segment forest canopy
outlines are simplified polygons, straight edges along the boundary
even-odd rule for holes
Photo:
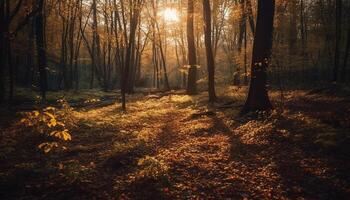
[[[1,5],[1,89],[1,99],[11,101],[23,89],[38,91],[76,90],[98,88],[108,91],[120,88],[123,93],[133,93],[136,87],[152,87],[164,90],[187,88],[189,93],[195,93],[197,83],[201,90],[207,87],[206,82],[210,79],[218,84],[227,84],[246,85],[250,79],[254,37],[258,6],[257,1],[245,0],[222,0],[209,2],[209,11],[204,6],[206,1],[193,1],[193,10],[188,10],[189,2],[180,0],[125,1],[111,0],[43,0],[17,1],[2,0]],[[291,1],[277,0],[274,4],[275,13],[273,38],[272,59],[268,71],[270,84],[277,83],[280,78],[290,85],[313,85],[325,82],[346,82],[349,78],[348,68],[349,34],[349,15],[346,11],[349,7],[348,1]],[[210,35],[209,41],[214,62],[210,61],[209,67],[215,70],[209,73],[207,60],[205,31]],[[210,18],[205,20],[206,14],[202,12],[208,13]],[[215,72],[215,77],[207,77]],[[264,16],[270,12],[262,11]],[[205,29],[208,24],[211,29]]]

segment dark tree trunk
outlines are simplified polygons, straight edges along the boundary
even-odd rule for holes
[[[187,21],[187,31],[188,51],[189,70],[188,72],[187,93],[187,94],[192,95],[197,93],[197,88],[196,84],[197,78],[197,68],[196,63],[197,65],[195,41],[194,34],[194,1],[192,0],[188,0]]]
[[[203,0],[203,12],[205,25],[204,23],[205,41],[205,43],[207,60],[208,80],[208,86],[209,102],[215,102],[216,100],[215,85],[215,63],[213,53],[211,37],[211,14],[210,1],[208,0]]]
[[[92,4],[93,24],[93,45],[92,43],[93,61],[94,61],[91,74],[91,81],[90,86],[93,86],[95,75],[96,75],[98,82],[102,87],[103,85],[103,83],[101,81],[101,72],[100,74],[101,66],[101,52],[100,37],[98,27],[98,20],[97,15],[98,17],[97,8],[97,4],[96,0],[93,0]]]
[[[6,48],[7,64],[9,75],[9,94],[8,99],[10,103],[12,102],[14,93],[14,76],[12,60],[12,52],[11,43],[10,39],[6,39],[6,43],[5,44]],[[8,32],[7,30],[6,32]]]
[[[42,99],[43,103],[46,99],[47,83],[47,78],[46,69],[47,65],[46,54],[45,43],[44,16],[44,0],[37,0],[38,13],[37,14],[35,21],[36,37],[36,41],[38,65],[39,72],[40,78],[40,84]]]
[[[289,44],[288,42],[289,48],[289,55],[295,55],[296,51],[297,37],[297,0],[291,0],[289,4],[290,6],[291,11],[289,29]]]
[[[275,0],[259,0],[258,5],[258,14],[257,19],[256,32],[254,38],[253,53],[252,57],[251,72],[251,81],[248,96],[243,109],[241,113],[246,113],[251,111],[264,110],[270,110],[272,106],[268,96],[267,85],[267,75],[266,70],[270,63],[271,51],[272,47],[273,25],[274,18]]]
[[[130,27],[129,38],[126,51],[125,60],[125,64],[124,69],[122,74],[123,74],[121,86],[122,104],[122,110],[126,111],[126,96],[127,88],[129,73],[131,66],[133,62],[132,59],[133,59],[132,55],[133,49],[131,49],[135,47],[135,43],[136,31],[140,14],[141,10],[142,1],[140,0],[136,2],[135,1],[135,5],[133,5],[132,13],[131,14]]]
[[[160,43],[159,45],[161,57],[162,64],[164,72],[164,89],[165,91],[169,91],[170,89],[170,87],[168,77],[166,63],[166,59],[164,53],[164,51],[162,45],[163,45],[161,41],[161,40],[160,38]]]
[[[342,8],[341,10],[342,5],[342,1],[340,0],[336,0],[336,16],[335,27],[336,25],[335,32],[335,46],[334,61],[333,76],[333,80],[335,83],[338,79],[338,73],[340,61],[340,49],[341,31],[341,21],[342,13],[341,15]]]
[[[28,44],[27,42],[28,47],[26,51],[26,72],[25,83],[24,83],[27,87],[31,87],[33,82],[34,72],[34,64],[33,55],[34,57],[33,50],[34,52],[33,45],[34,31],[33,27],[33,23],[30,23],[29,29],[27,37],[29,38],[27,38]]]
[[[4,99],[5,94],[4,77],[4,70],[3,68],[5,64],[5,45],[4,47],[5,39],[5,32],[4,28],[5,22],[5,3],[4,1],[0,1],[0,103],[2,103]]]
[[[247,30],[246,25],[245,23],[244,34],[244,85],[248,85],[248,77],[247,64],[248,66],[247,59]]]
[[[4,25],[5,35],[5,39],[4,43],[5,49],[5,54],[6,62],[8,70],[9,76],[9,94],[8,98],[9,102],[12,102],[13,98],[14,82],[13,68],[12,63],[12,50],[11,46],[10,29],[10,17],[11,13],[10,2],[9,0],[6,0],[5,3],[6,4],[5,9],[5,21]]]
[[[341,78],[342,82],[346,82],[345,81],[347,75],[346,71],[347,71],[346,69],[348,62],[349,53],[350,49],[350,28],[348,28],[347,37],[347,42],[345,50],[344,62],[342,67],[341,74]]]
[[[238,51],[241,52],[242,45],[244,37],[245,31],[246,33],[246,28],[247,14],[246,9],[245,0],[241,0],[240,3],[241,10],[242,14],[239,24],[239,34],[238,47]]]

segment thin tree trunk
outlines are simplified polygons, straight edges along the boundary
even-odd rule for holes
[[[335,83],[338,79],[339,68],[340,62],[340,49],[341,31],[341,26],[342,8],[341,10],[342,5],[342,1],[340,0],[336,0],[336,16],[335,27],[336,25],[335,32],[335,46],[334,61],[333,76],[333,80]]]
[[[238,47],[238,51],[241,52],[243,40],[244,40],[244,34],[246,31],[246,26],[247,16],[245,0],[241,0],[240,3],[241,13],[242,15],[240,19],[239,26],[239,34]]]
[[[213,103],[217,99],[215,91],[215,63],[213,53],[211,37],[211,14],[210,1],[208,0],[203,0],[203,10],[204,20],[205,26],[204,24],[205,36],[205,43],[207,60],[208,78],[208,86],[209,102]]]
[[[42,100],[44,102],[46,101],[47,81],[47,75],[46,70],[47,64],[46,55],[45,42],[44,17],[44,13],[43,15],[44,9],[44,0],[38,0],[37,5],[39,10],[36,17],[35,21],[36,21],[35,25],[36,29],[36,43],[38,58],[37,56],[38,61],[38,65],[40,77],[40,86],[41,90]]]
[[[346,72],[348,71],[346,69],[348,62],[350,47],[350,28],[348,28],[347,37],[347,42],[345,50],[344,62],[342,67],[341,74],[341,78],[342,82],[345,82],[347,74]]]
[[[13,101],[14,89],[14,74],[13,70],[12,55],[11,41],[8,38],[6,44],[7,58],[7,64],[9,75],[9,95],[8,99],[10,103]]]
[[[161,56],[161,60],[164,72],[164,90],[166,91],[170,90],[170,87],[168,77],[166,64],[166,60],[163,48],[163,43],[161,37],[160,31],[158,25],[159,24],[156,24],[158,33],[159,47],[160,52]]]
[[[5,45],[4,47],[5,39],[5,32],[4,28],[5,22],[5,3],[4,1],[0,1],[0,104],[4,101],[5,95],[4,75],[4,71],[3,68],[5,64]]]

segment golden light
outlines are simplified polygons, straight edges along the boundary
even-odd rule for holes
[[[172,8],[167,8],[162,11],[162,15],[167,23],[171,23],[178,22],[179,20],[179,14],[177,10]]]

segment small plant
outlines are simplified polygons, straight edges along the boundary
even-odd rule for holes
[[[59,118],[63,121],[66,126],[75,126],[73,125],[77,122],[72,114],[74,112],[73,109],[65,99],[64,98],[59,100],[58,101],[59,105],[60,103],[61,109],[56,109],[56,113]]]
[[[69,113],[72,111],[68,104],[63,100],[62,103],[62,108],[63,109],[59,110],[53,107],[47,107],[43,109],[39,109],[34,111],[25,113],[23,117],[20,122],[22,124],[27,128],[29,128],[34,132],[56,139],[63,141],[69,141],[72,139],[71,135],[69,131],[66,127],[65,121],[70,121],[66,118],[71,118]],[[45,142],[38,145],[38,148],[44,151],[44,153],[48,153],[53,149],[59,147],[58,142]]]
[[[139,160],[138,163],[138,167],[139,165],[142,169],[139,173],[140,176],[143,177],[147,177],[155,179],[162,178],[166,177],[166,174],[169,168],[164,162],[164,161],[158,159],[154,157],[146,156],[146,157]]]

